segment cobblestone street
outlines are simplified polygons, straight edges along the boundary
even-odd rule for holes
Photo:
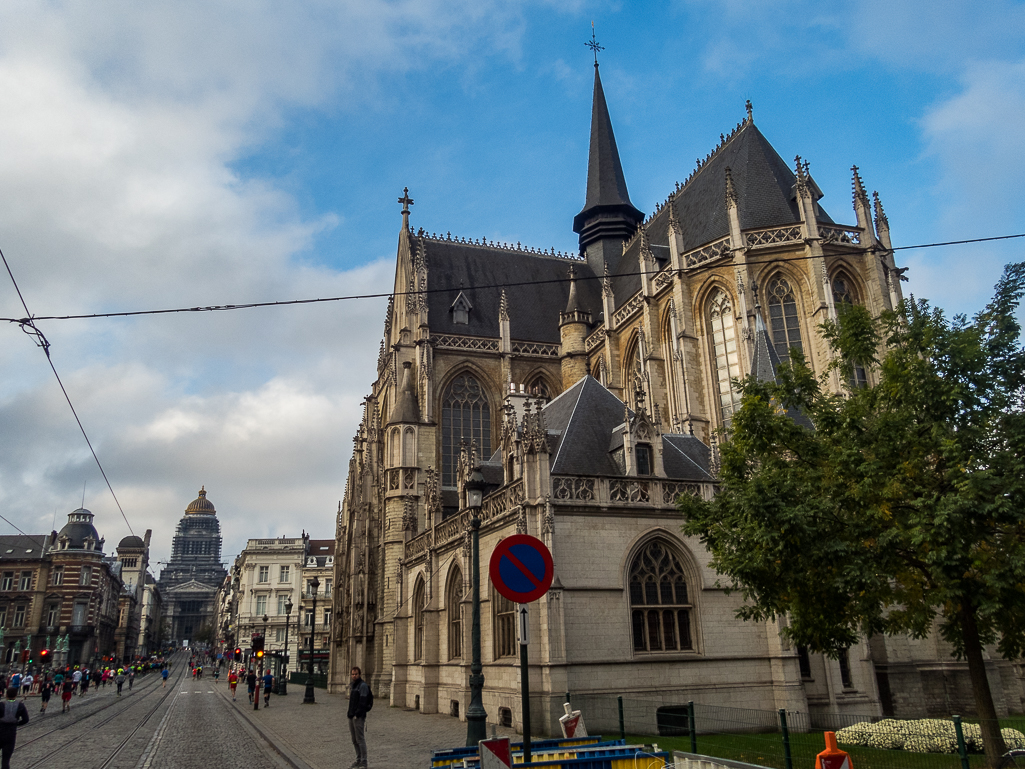
[[[178,662],[165,689],[156,673],[141,678],[130,693],[126,686],[120,699],[113,685],[73,698],[71,712],[63,715],[59,697],[52,700],[45,716],[39,713],[39,697],[27,698],[31,722],[18,731],[18,745],[11,763],[17,769],[231,769],[335,769],[349,766],[354,757],[346,716],[347,697],[315,690],[316,704],[303,705],[304,687],[292,685],[287,696],[271,696],[270,706],[254,712],[242,685],[236,702],[232,702],[225,675],[216,683],[212,677],[198,680],[188,677],[185,661]],[[428,767],[432,750],[464,744],[467,724],[445,715],[425,715],[389,706],[379,698],[366,723],[370,768]],[[509,730],[499,730],[499,734],[514,734]]]

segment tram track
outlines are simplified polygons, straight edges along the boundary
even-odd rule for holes
[[[95,765],[99,769],[105,769],[118,757],[131,740],[167,700],[172,695],[177,693],[182,680],[186,678],[188,666],[181,664],[172,686],[156,688],[155,682],[137,702],[130,698],[125,706],[98,722],[88,724],[88,729],[78,735],[69,738],[53,749],[26,766],[25,769],[34,769],[45,764],[58,754],[71,748],[85,737],[94,735],[97,730],[133,709],[155,692],[163,692],[156,702],[124,737],[120,739],[102,762]],[[51,735],[76,726],[118,704],[125,704],[125,700],[117,700],[76,720],[52,729],[25,742],[17,745],[16,752]]]

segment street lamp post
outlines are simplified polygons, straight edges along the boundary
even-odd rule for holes
[[[313,605],[310,634],[309,655],[309,670],[303,704],[315,704],[315,699],[313,679],[313,667],[314,641],[316,622],[316,605],[317,595],[320,585],[319,579],[315,576],[310,583],[313,594]]]
[[[285,606],[286,612],[286,620],[284,652],[284,674],[281,678],[278,689],[281,696],[287,695],[288,664],[289,660],[288,642],[290,614],[293,608],[293,604],[290,597]]]
[[[487,716],[482,699],[484,680],[481,658],[479,541],[480,517],[483,493],[485,486],[484,479],[479,467],[474,468],[465,485],[467,504],[471,513],[470,521],[472,544],[472,616],[471,642],[472,658],[469,678],[470,694],[470,702],[466,712],[467,726],[466,746],[476,746],[479,741],[486,739],[486,722]]]

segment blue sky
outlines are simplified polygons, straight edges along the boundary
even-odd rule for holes
[[[757,125],[787,161],[800,153],[825,195],[822,204],[838,222],[853,224],[850,165],[882,196],[895,245],[1024,233],[1025,4],[1018,2],[839,2],[727,0],[648,2],[349,1],[238,6],[213,0],[144,7],[126,2],[7,3],[0,16],[0,244],[35,314],[201,305],[389,291],[403,186],[411,189],[414,227],[562,250],[576,249],[570,222],[583,203],[593,68],[586,42],[595,22],[603,81],[633,202],[648,213],[741,118],[751,98]],[[176,520],[203,483],[223,520],[226,554],[237,553],[246,537],[311,532],[332,537],[362,396],[368,391],[383,321],[383,300],[223,314],[41,323],[62,374],[136,532],[153,527],[155,557],[165,557]],[[81,486],[109,545],[127,533],[39,351],[13,326],[0,330],[0,506],[25,530],[45,531],[81,501]],[[984,304],[1005,263],[1022,259],[1024,240],[898,253],[898,262],[911,267],[906,289],[953,312],[974,312]],[[0,286],[0,316],[21,316],[12,290]]]

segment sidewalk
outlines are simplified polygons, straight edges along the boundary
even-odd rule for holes
[[[273,743],[296,769],[336,769],[348,767],[355,758],[346,715],[348,704],[348,695],[329,694],[323,689],[315,689],[316,704],[303,705],[304,687],[289,684],[287,697],[271,695],[269,707],[254,711],[246,696],[244,684],[239,687],[237,702],[232,703],[226,681],[223,676],[214,689],[239,711],[269,742]],[[389,707],[387,701],[378,697],[365,725],[370,769],[429,769],[432,750],[463,746],[466,738],[466,722],[449,716],[437,714],[425,715],[415,711]],[[497,728],[498,735],[515,737],[515,731],[505,728]],[[488,724],[488,737],[493,728]]]

